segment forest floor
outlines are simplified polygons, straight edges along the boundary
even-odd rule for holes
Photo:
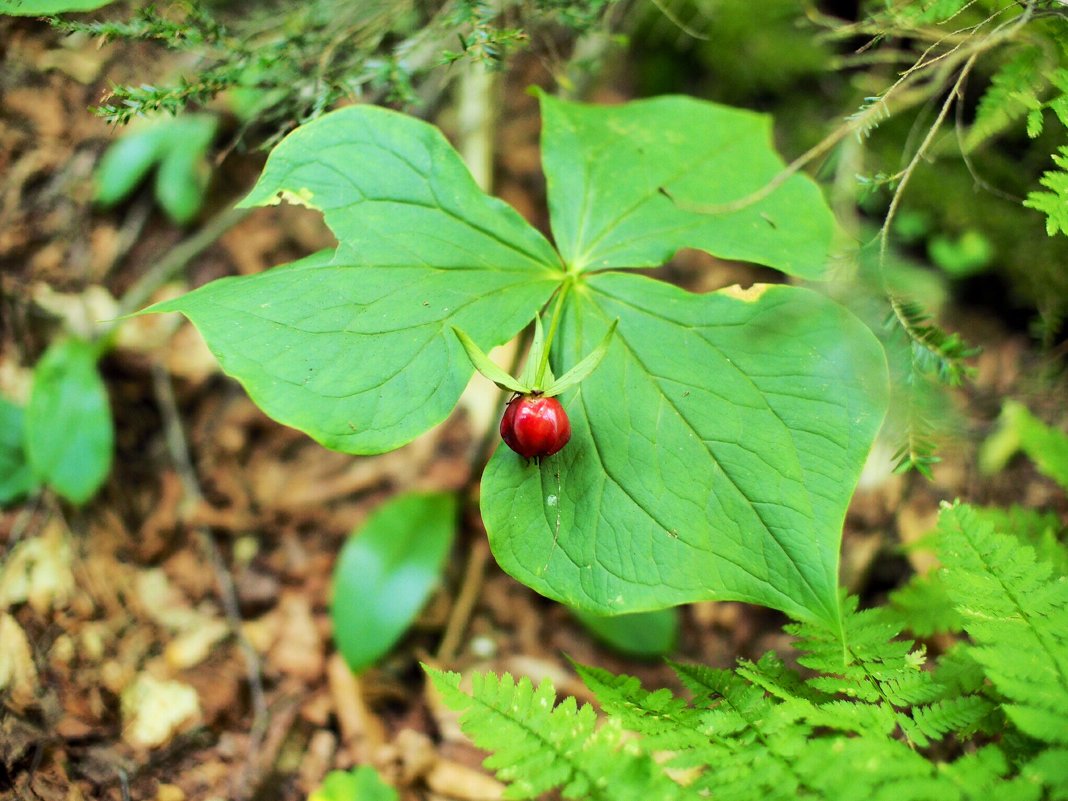
[[[0,512],[0,616],[12,619],[31,647],[0,705],[0,797],[49,801],[84,799],[301,799],[332,769],[370,762],[408,798],[492,799],[501,789],[426,685],[419,662],[461,671],[490,670],[552,680],[559,693],[590,699],[567,659],[639,676],[648,685],[676,685],[664,663],[630,659],[598,645],[566,609],[534,594],[495,567],[472,502],[444,581],[407,637],[375,668],[353,677],[331,644],[328,589],[335,557],[346,538],[382,502],[402,490],[470,488],[471,456],[493,419],[497,392],[478,377],[449,421],[399,451],[371,458],[335,454],[266,418],[220,370],[191,326],[168,316],[123,321],[115,347],[102,362],[116,426],[116,456],[110,480],[90,504],[76,510],[48,493]],[[37,22],[0,23],[0,394],[24,402],[32,364],[60,331],[98,333],[136,282],[250,188],[263,155],[232,153],[216,169],[209,202],[197,224],[183,231],[162,217],[147,190],[112,212],[91,204],[91,170],[117,133],[87,111],[113,81],[131,80],[149,52],[62,39]],[[976,469],[977,444],[993,429],[1003,398],[1018,397],[1041,413],[1059,413],[1044,373],[1046,362],[1022,333],[1008,331],[984,309],[949,308],[948,324],[982,349],[973,383],[955,395],[961,436],[948,444],[930,482],[876,468],[855,497],[844,526],[843,582],[867,600],[881,599],[910,571],[930,564],[900,548],[931,530],[940,501],[961,497],[978,504],[1017,504],[1068,511],[1056,488],[1019,459],[991,478]],[[225,231],[153,294],[160,298],[224,275],[253,273],[333,244],[316,213],[280,205],[256,211]],[[789,645],[778,613],[736,603],[700,603],[681,608],[682,632],[673,658],[721,666]],[[538,155],[536,103],[523,89],[540,78],[534,63],[508,78],[498,127],[496,192],[544,230],[546,221]],[[673,280],[701,292],[769,273],[684,252],[666,271]],[[192,460],[186,466],[167,429],[179,432]]]

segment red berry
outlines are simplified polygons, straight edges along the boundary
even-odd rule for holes
[[[502,418],[500,429],[503,440],[513,451],[527,458],[547,456],[554,454],[567,444],[571,436],[570,422],[564,409],[556,399],[529,395],[519,395],[509,403]]]

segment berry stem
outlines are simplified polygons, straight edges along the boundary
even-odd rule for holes
[[[543,351],[536,375],[534,385],[539,390],[544,389],[543,383],[553,340],[558,327],[564,301],[573,283],[569,275],[560,288],[550,325],[545,339]]]

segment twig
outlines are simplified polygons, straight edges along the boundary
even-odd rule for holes
[[[193,259],[219,239],[225,232],[237,224],[250,214],[253,209],[228,207],[210,219],[204,226],[170,250],[125,293],[119,303],[118,317],[134,312],[144,305],[156,290],[174,277]]]
[[[958,101],[960,90],[968,74],[978,58],[979,53],[973,53],[965,63],[956,81],[931,127],[910,162],[901,174],[901,178],[895,191],[879,234],[880,246],[880,263],[884,263],[889,243],[889,230],[910,178],[925,155],[954,103]]]
[[[882,115],[890,116],[889,103],[893,97],[899,111],[926,100],[938,92],[943,84],[943,77],[936,77],[918,87],[911,87],[938,62],[943,62],[938,76],[952,75],[960,63],[965,63],[950,96],[958,94],[960,87],[960,77],[965,76],[979,56],[1006,41],[1029,22],[1033,15],[1033,0],[1019,16],[998,26],[978,42],[964,48],[965,40],[928,61],[927,56],[934,47],[945,42],[945,38],[940,39],[925,50],[916,63],[902,73],[896,81],[878,97],[878,101],[852,117],[803,154],[791,162],[767,183],[751,193],[733,201],[716,204],[691,204],[674,198],[664,186],[658,190],[681,209],[695,213],[714,215],[734,213],[762,201],[808,164],[828,152],[840,141],[851,133],[863,134],[870,119]],[[999,15],[1000,10],[978,24],[987,24]],[[943,114],[934,127],[939,127]]]
[[[668,20],[680,30],[689,36],[696,39],[704,41],[709,41],[710,37],[698,31],[682,21],[673,10],[667,7],[662,0],[652,0],[653,4],[661,13]]]
[[[484,538],[479,538],[473,543],[466,565],[460,591],[450,613],[445,630],[436,655],[437,662],[448,664],[454,660],[473,610],[481,591],[486,563],[489,557],[489,550],[487,542]]]
[[[220,600],[233,635],[240,647],[244,657],[254,716],[250,732],[248,759],[250,764],[257,764],[257,755],[267,727],[269,714],[263,684],[258,654],[241,632],[241,617],[232,578],[210,529],[206,526],[196,526],[194,530],[216,573]],[[153,384],[162,419],[168,449],[185,492],[186,515],[203,501],[203,494],[192,463],[169,376],[165,368],[155,363],[152,368]],[[237,797],[244,795],[238,787]]]

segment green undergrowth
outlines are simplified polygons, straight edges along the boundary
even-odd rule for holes
[[[486,762],[509,787],[508,798],[533,798],[555,789],[571,799],[830,799],[914,801],[920,799],[1064,799],[1068,797],[1068,554],[1064,542],[1065,528],[1055,515],[1024,509],[982,509],[959,503],[943,505],[937,528],[926,543],[937,552],[942,568],[911,580],[885,605],[861,610],[855,597],[842,598],[842,628],[813,621],[788,625],[796,651],[789,656],[767,653],[757,661],[739,660],[732,671],[691,664],[672,664],[687,695],[643,688],[637,679],[580,664],[575,667],[601,709],[558,697],[550,683],[475,673],[467,683],[459,674],[429,670],[433,683],[477,745],[493,752]],[[1063,459],[1068,450],[1068,436],[1044,427],[1045,437],[1026,452],[1034,458]],[[931,651],[916,635],[939,644]]]

